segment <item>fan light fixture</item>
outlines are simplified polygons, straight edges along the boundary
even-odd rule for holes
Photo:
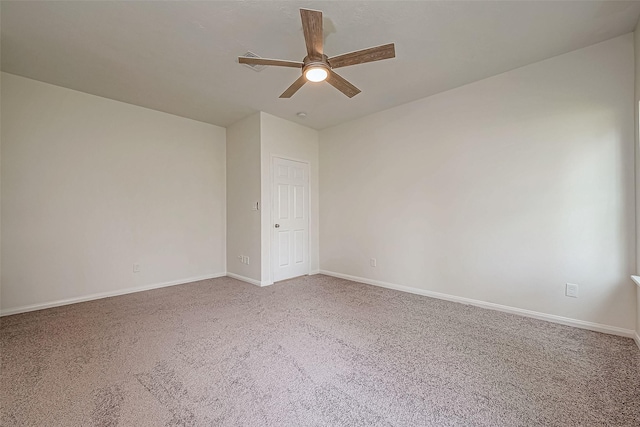
[[[238,57],[238,63],[254,66],[261,65],[288,67],[301,69],[301,75],[281,94],[279,98],[290,98],[303,86],[308,82],[320,82],[325,81],[350,98],[360,93],[359,89],[335,72],[335,69],[348,66],[393,58],[395,57],[395,47],[393,43],[360,50],[335,56],[329,57],[324,53],[323,38],[323,19],[321,11],[306,9],[300,9],[301,20],[307,54],[302,61],[297,61],[261,58],[254,54]]]
[[[319,66],[315,66],[313,67],[309,67],[305,72],[305,77],[308,81],[313,82],[320,82],[324,81],[328,77],[328,73],[325,67]]]

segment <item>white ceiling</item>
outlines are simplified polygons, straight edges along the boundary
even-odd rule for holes
[[[378,1],[358,2],[352,1],[110,2],[1,2],[2,71],[226,127],[258,109],[318,129],[340,123],[631,32],[640,14],[640,2],[586,1],[554,2],[543,1],[477,2]],[[249,50],[265,58],[303,60],[305,49],[299,13],[300,6],[324,11],[325,51],[329,56],[391,42],[396,44],[396,59],[342,68],[338,72],[363,91],[351,100],[326,83],[307,84],[291,99],[277,98],[299,75],[299,69],[269,67],[258,73],[237,63],[236,58]],[[305,120],[295,116],[300,110],[309,113]]]

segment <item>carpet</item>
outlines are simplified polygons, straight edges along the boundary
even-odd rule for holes
[[[5,317],[0,320],[0,419],[3,426],[636,426],[640,425],[640,353],[633,340],[319,275],[296,279],[261,288],[229,278],[220,278]]]

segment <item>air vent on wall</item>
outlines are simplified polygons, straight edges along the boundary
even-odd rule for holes
[[[263,70],[266,66],[265,65],[251,64],[244,63],[243,65],[244,65],[253,70],[258,72]],[[256,54],[252,52],[248,51],[241,57],[254,58],[262,58]]]

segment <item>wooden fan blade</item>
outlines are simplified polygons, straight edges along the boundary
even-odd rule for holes
[[[302,62],[294,61],[282,60],[262,58],[244,57],[238,57],[238,62],[242,64],[269,65],[267,66],[278,66],[298,68],[302,68],[303,64]]]
[[[350,98],[354,97],[356,95],[361,92],[358,88],[353,85],[336,73],[332,71],[330,71],[326,81]]]
[[[322,58],[323,52],[323,27],[322,12],[308,9],[300,9],[301,16],[304,35],[308,56],[311,58],[317,59]]]
[[[364,63],[387,59],[395,57],[395,48],[393,43],[388,44],[361,50],[332,57],[327,60],[332,68],[337,68]]]
[[[293,95],[307,82],[306,78],[302,75],[286,90],[280,96],[280,98],[289,98]]]

